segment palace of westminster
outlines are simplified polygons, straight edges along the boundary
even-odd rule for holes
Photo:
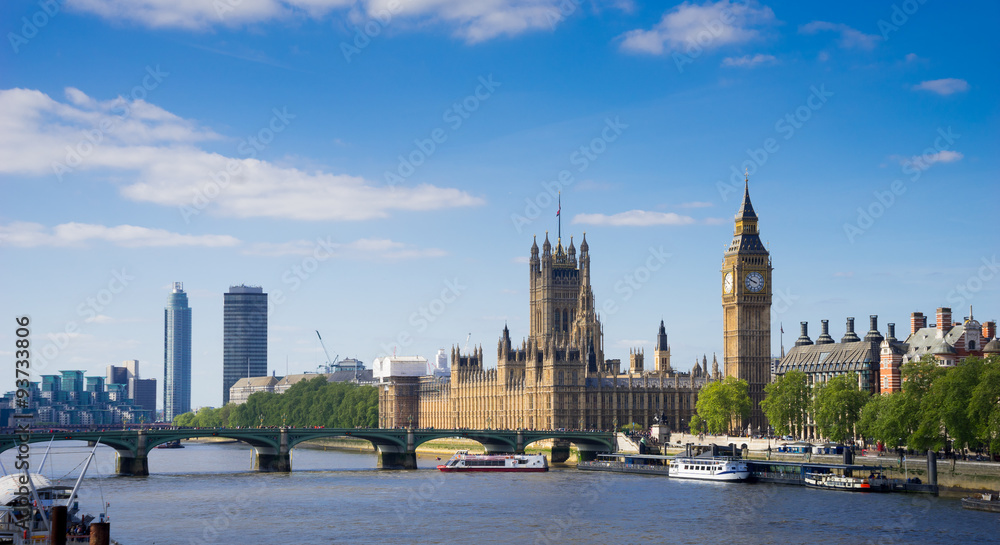
[[[684,429],[694,415],[698,392],[706,382],[730,376],[747,381],[752,404],[749,421],[742,424],[763,432],[767,424],[760,407],[770,375],[771,260],[758,232],[758,220],[751,203],[747,186],[736,218],[733,240],[723,257],[720,282],[724,322],[723,372],[715,360],[709,370],[707,357],[688,374],[672,370],[666,331],[661,320],[651,366],[647,367],[642,350],[631,350],[628,373],[620,372],[621,360],[604,358],[603,327],[595,311],[595,301],[591,286],[591,259],[585,234],[578,253],[572,242],[565,249],[559,240],[553,249],[547,236],[540,249],[534,241],[530,257],[530,330],[528,338],[515,346],[505,325],[497,345],[497,368],[485,368],[482,347],[464,355],[457,347],[451,350],[451,376],[392,376],[379,386],[379,427],[579,429],[607,429],[631,423],[645,428],[659,421],[676,430]]]

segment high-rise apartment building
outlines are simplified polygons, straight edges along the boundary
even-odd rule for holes
[[[164,335],[164,419],[169,422],[176,416],[191,411],[191,310],[182,282],[174,282],[172,291],[168,298],[168,302],[165,308]]]
[[[224,305],[223,404],[228,403],[230,388],[241,378],[267,376],[267,295],[261,287],[239,285],[230,287],[229,292],[224,295]]]

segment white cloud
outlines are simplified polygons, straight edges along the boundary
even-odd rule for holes
[[[638,210],[633,210],[612,215],[598,214],[579,214],[574,217],[572,223],[611,226],[647,226],[670,225],[688,225],[696,222],[693,218],[672,213],[668,213]]]
[[[762,6],[751,0],[744,2],[732,2],[728,0],[713,2],[709,1],[699,5],[685,2],[665,13],[660,22],[649,30],[637,29],[629,31],[621,36],[621,48],[627,51],[658,55],[671,52],[684,52],[690,49],[713,49],[727,45],[744,43],[760,37],[759,27],[769,25],[775,22],[774,12],[768,7]]]
[[[722,66],[725,67],[738,67],[751,68],[760,65],[771,65],[777,63],[777,59],[772,55],[756,54],[755,56],[747,55],[740,57],[728,57],[723,59]]]
[[[60,178],[71,179],[74,171],[88,170],[118,174],[128,172],[128,182],[120,186],[121,195],[131,200],[178,207],[179,213],[206,210],[220,215],[243,218],[260,217],[307,220],[348,221],[387,217],[393,210],[424,211],[484,204],[483,200],[460,190],[429,185],[383,187],[356,176],[280,166],[259,159],[230,157],[197,148],[201,141],[220,138],[214,132],[143,101],[118,100],[99,102],[74,89],[67,89],[68,100],[73,104],[59,102],[36,90],[14,89],[0,91],[0,174],[9,173],[39,175],[59,173]]]
[[[327,258],[348,259],[366,259],[397,260],[440,257],[447,255],[446,251],[435,248],[421,248],[411,245],[386,239],[375,239],[366,238],[347,243],[326,242],[321,245],[314,241],[300,240],[281,243],[256,243],[243,252],[248,255],[270,257],[277,257],[291,255],[309,256],[319,254]]]
[[[80,223],[69,223],[61,224],[49,229],[39,223],[21,222],[15,222],[5,225],[0,225],[0,246],[25,247],[51,246],[62,247],[85,247],[89,241],[100,241],[109,242],[118,246],[134,248],[139,247],[170,247],[183,246],[226,247],[240,244],[239,239],[226,235],[186,235],[159,229],[153,229],[129,225],[122,225],[111,227],[101,225]]]
[[[800,27],[799,32],[805,34],[814,34],[824,31],[830,31],[840,33],[840,38],[838,41],[838,45],[845,49],[857,49],[870,50],[875,48],[881,39],[878,35],[867,34],[841,23],[834,23],[822,21],[814,21]]]
[[[947,163],[959,161],[965,156],[962,153],[950,150],[943,150],[935,152],[928,152],[921,155],[906,157],[892,156],[897,159],[902,166],[916,168],[920,170],[926,170],[936,163]]]
[[[914,86],[912,90],[923,90],[933,92],[942,95],[949,95],[958,92],[966,92],[970,86],[966,80],[953,78],[944,78],[946,79],[931,80],[922,82]]]
[[[202,31],[218,26],[236,27],[279,19],[283,20],[307,18],[321,19],[333,12],[341,12],[354,24],[360,26],[373,19],[384,25],[400,26],[403,19],[409,27],[420,28],[429,23],[440,23],[453,28],[455,34],[470,43],[480,42],[505,35],[514,35],[533,30],[551,29],[578,9],[577,4],[563,0],[261,0],[68,0],[67,6],[73,10],[90,13],[115,22],[126,21],[155,29],[168,28]],[[627,11],[631,3],[611,2],[612,7]]]

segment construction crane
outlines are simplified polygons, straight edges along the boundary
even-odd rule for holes
[[[328,360],[326,365],[321,365],[316,368],[325,368],[325,372],[329,373],[335,365],[336,359],[332,360],[330,359],[329,354],[327,350],[320,334],[318,330],[316,330],[317,337],[318,337],[324,352]],[[339,353],[337,357],[339,360]]]

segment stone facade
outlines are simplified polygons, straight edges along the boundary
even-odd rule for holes
[[[742,205],[735,218],[734,238],[724,256],[722,268],[722,301],[724,324],[724,357],[725,375],[747,381],[751,405],[749,421],[740,423],[739,429],[751,428],[753,433],[763,433],[769,427],[759,404],[764,398],[764,386],[770,382],[771,355],[770,344],[771,335],[770,312],[772,297],[772,267],[769,252],[760,239],[758,228],[758,218],[751,204],[747,181]]]
[[[604,358],[603,330],[597,314],[590,279],[590,254],[585,235],[578,256],[572,238],[567,249],[558,240],[554,249],[547,236],[540,251],[537,242],[533,243],[529,261],[530,335],[515,346],[506,325],[497,344],[497,368],[486,368],[482,346],[465,355],[457,347],[451,350],[451,377],[389,377],[380,384],[380,427],[402,427],[530,429],[608,429],[633,423],[645,428],[661,420],[675,430],[685,429],[694,413],[698,391],[712,376],[698,364],[692,374],[672,371],[665,329],[661,321],[652,371],[645,371],[642,351],[632,350],[629,373],[622,373],[620,360]],[[722,378],[716,364],[714,379]]]

